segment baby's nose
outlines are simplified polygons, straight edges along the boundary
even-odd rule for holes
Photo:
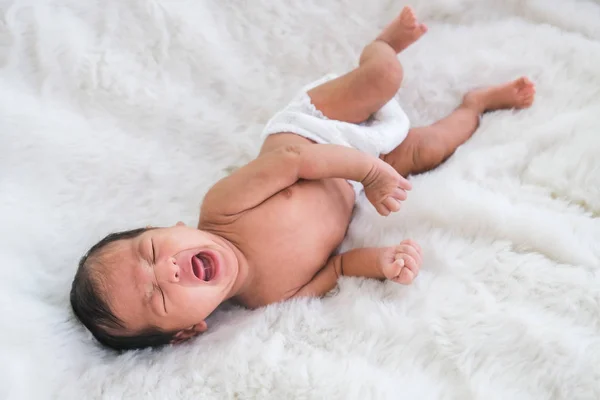
[[[166,263],[166,268],[163,269],[163,275],[161,278],[166,281],[171,283],[175,283],[179,282],[180,276],[180,268],[177,264],[175,258],[169,258]]]

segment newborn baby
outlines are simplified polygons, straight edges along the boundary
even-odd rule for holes
[[[358,68],[340,77],[328,76],[302,90],[289,106],[270,120],[264,132],[265,139],[259,157],[214,185],[204,197],[197,229],[178,224],[168,228],[143,228],[109,235],[91,248],[81,261],[73,283],[70,300],[75,314],[100,342],[110,347],[123,350],[181,342],[207,330],[206,318],[223,302],[230,299],[250,309],[300,296],[321,296],[334,288],[340,275],[392,280],[401,284],[410,284],[418,274],[422,259],[420,246],[408,239],[392,247],[354,249],[340,255],[336,251],[346,233],[357,196],[361,191],[382,216],[398,211],[412,185],[403,177],[427,171],[439,165],[475,132],[482,114],[491,110],[530,107],[536,93],[532,83],[526,77],[498,86],[474,90],[466,94],[461,105],[448,117],[430,126],[410,129],[407,117],[394,99],[403,78],[403,70],[396,56],[425,33],[427,28],[417,21],[412,10],[406,7],[361,54]]]

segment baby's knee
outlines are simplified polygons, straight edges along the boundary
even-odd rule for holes
[[[395,54],[391,57],[383,57],[373,62],[370,68],[370,80],[374,86],[378,88],[383,94],[390,97],[395,95],[400,88],[403,80],[403,68]]]

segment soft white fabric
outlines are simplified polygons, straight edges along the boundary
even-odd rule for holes
[[[387,103],[368,120],[360,124],[355,124],[329,119],[321,111],[316,108],[307,92],[313,88],[336,78],[338,74],[327,74],[326,76],[303,87],[300,91],[284,109],[276,113],[267,123],[261,137],[261,141],[270,135],[285,132],[294,133],[320,144],[332,144],[354,148],[377,157],[381,154],[388,154],[405,139],[410,126],[408,118],[395,98]],[[363,186],[358,182],[348,180],[353,189],[357,200]]]
[[[528,74],[537,84],[538,98],[532,110],[486,114],[476,135],[439,170],[413,179],[414,188],[400,213],[382,218],[363,200],[359,205],[344,247],[394,244],[408,237],[421,242],[425,254],[422,274],[410,287],[361,279],[342,279],[339,292],[323,300],[289,302],[254,311],[226,308],[209,321],[209,333],[181,347],[117,355],[98,347],[72,319],[67,295],[80,254],[110,230],[196,221],[202,196],[214,181],[253,158],[260,147],[259,135],[268,119],[288,102],[298,88],[330,71],[344,71],[354,66],[361,49],[404,6],[401,2],[349,0],[306,1],[0,0],[0,314],[3,320],[0,332],[0,399],[42,399],[150,398],[159,399],[276,399],[301,398],[354,399],[600,399],[600,199],[600,4],[581,0],[414,0],[415,11],[431,28],[423,39],[400,55],[406,74],[398,98],[414,126],[430,123],[451,112],[467,89]]]

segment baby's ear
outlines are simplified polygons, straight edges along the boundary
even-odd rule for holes
[[[206,331],[207,329],[207,325],[205,321],[203,321],[186,329],[181,330],[176,333],[171,341],[171,344],[176,344],[181,343]]]
[[[178,221],[175,226],[186,226],[185,223],[181,222],[183,221]]]

